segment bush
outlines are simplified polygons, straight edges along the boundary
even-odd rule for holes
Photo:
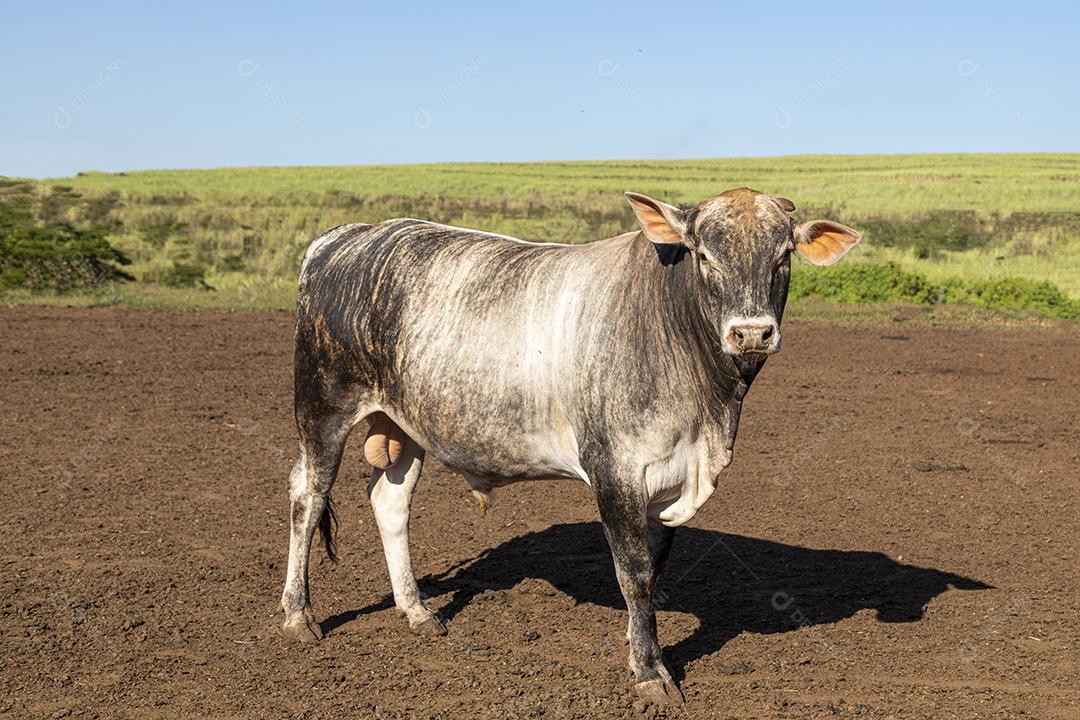
[[[203,265],[173,261],[171,265],[161,270],[146,274],[145,280],[172,287],[200,288],[207,290],[213,289],[205,282],[206,269]]]
[[[795,299],[813,296],[844,303],[899,301],[930,303],[937,301],[938,291],[924,275],[903,270],[898,264],[890,262],[885,264],[855,263],[823,268],[813,268],[801,264],[793,268],[793,274],[788,296]]]
[[[245,257],[239,253],[224,255],[217,264],[217,270],[224,272],[240,272],[246,269],[247,265]]]
[[[1080,318],[1080,302],[1070,298],[1053,283],[1018,277],[966,280],[953,278],[936,285],[921,274],[904,270],[894,262],[881,264],[861,263],[819,268],[800,263],[794,267],[789,292],[790,299],[813,297],[843,303],[902,302],[964,304],[996,310],[1028,310],[1050,317],[1069,319]]]
[[[189,229],[187,224],[179,222],[174,216],[167,216],[162,218],[158,218],[144,224],[141,229],[142,240],[153,248],[159,250],[163,248],[171,237],[175,236],[186,237]]]
[[[0,288],[7,289],[14,289],[26,286],[27,282],[27,273],[21,268],[11,266],[0,271]]]
[[[912,219],[882,218],[863,218],[854,222],[875,245],[904,248],[914,248],[919,257],[929,257],[937,250],[962,250],[986,246],[992,237],[988,223],[973,211],[946,210],[930,212]]]
[[[40,198],[32,184],[14,181],[0,182],[0,285],[6,289],[19,288],[65,290],[81,287],[93,287],[112,280],[133,278],[116,266],[130,264],[128,258],[108,243],[105,237],[112,225],[103,222],[111,207],[95,205],[88,214],[95,219],[94,224],[78,226],[65,218],[78,214],[72,208],[77,206],[80,196],[66,187],[55,188],[47,195]]]
[[[115,265],[128,265],[130,261],[106,241],[100,232],[93,230],[82,231],[69,227],[39,228],[33,227],[10,230],[0,237],[0,271],[4,277],[4,286],[8,288],[21,287],[62,291],[82,287],[94,287],[110,280],[131,280],[130,276]]]
[[[994,309],[1011,309],[1034,310],[1045,316],[1069,319],[1080,318],[1080,302],[1070,298],[1052,283],[1019,277],[963,281],[955,279],[944,282],[942,290],[942,302],[959,303]]]

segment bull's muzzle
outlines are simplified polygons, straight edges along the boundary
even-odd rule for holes
[[[762,356],[778,352],[781,344],[781,336],[779,326],[775,319],[768,317],[759,317],[755,318],[734,318],[726,324],[722,340],[723,348],[726,353],[737,357]]]

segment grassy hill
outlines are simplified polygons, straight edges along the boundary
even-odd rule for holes
[[[1052,282],[1071,298],[1080,299],[1080,155],[1004,155],[807,156],[741,159],[323,167],[253,168],[117,173],[89,173],[17,186],[24,204],[28,192],[36,197],[35,223],[64,222],[76,227],[89,223],[132,263],[124,269],[139,281],[111,290],[114,301],[127,302],[160,286],[213,287],[214,291],[174,293],[170,302],[248,307],[288,306],[298,261],[311,238],[321,230],[349,221],[375,222],[394,216],[411,216],[495,231],[534,240],[582,242],[616,234],[634,225],[621,192],[631,189],[673,202],[696,202],[731,187],[745,185],[793,199],[802,218],[829,217],[862,229],[867,241],[854,252],[854,262],[917,273],[935,288],[927,297],[943,299],[954,282],[986,283],[1015,277]],[[830,296],[822,283],[828,274],[813,277],[814,294]],[[795,274],[808,280],[818,270],[800,266]],[[844,275],[838,282],[863,282]]]
[[[141,196],[173,196],[183,193],[197,199],[323,196],[346,192],[358,196],[441,197],[469,200],[480,198],[517,200],[597,198],[630,190],[686,201],[703,199],[729,187],[745,185],[797,199],[797,204],[843,208],[855,215],[906,215],[930,210],[967,209],[990,213],[1080,211],[1080,155],[893,155],[817,156],[661,161],[590,161],[535,163],[461,163],[383,166],[228,168],[204,170],[164,170],[113,174],[84,173],[75,178],[46,181],[51,184],[66,184],[88,192],[118,191]]]

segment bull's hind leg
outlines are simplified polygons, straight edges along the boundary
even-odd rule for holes
[[[425,452],[416,442],[402,433],[400,456],[392,466],[387,468],[374,467],[368,486],[368,491],[381,537],[396,606],[405,614],[412,629],[422,634],[441,635],[446,633],[446,627],[422,602],[411,564],[408,531],[413,492],[421,474]]]
[[[334,560],[332,533],[335,519],[329,495],[338,471],[344,445],[353,424],[353,418],[333,414],[316,420],[300,416],[298,424],[301,436],[301,452],[290,478],[291,521],[289,554],[287,575],[281,601],[285,616],[282,632],[288,637],[303,642],[316,642],[322,638],[322,632],[310,604],[308,569],[312,540],[316,529],[321,529],[328,554]]]

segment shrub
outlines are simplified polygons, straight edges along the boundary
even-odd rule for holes
[[[0,237],[0,270],[4,275],[3,285],[8,288],[17,287],[63,291],[81,287],[94,287],[110,280],[131,280],[131,276],[116,266],[130,264],[128,258],[110,245],[98,230],[81,231],[69,226],[54,228],[23,227],[8,231]]]
[[[870,217],[853,221],[875,245],[904,248],[914,248],[919,257],[928,257],[936,250],[962,250],[986,246],[992,237],[987,223],[973,211],[945,210],[929,212],[913,219]]]
[[[144,278],[145,280],[172,287],[178,287],[199,288],[207,290],[213,289],[205,282],[206,268],[199,264],[174,261],[167,267],[147,274]]]
[[[245,270],[247,263],[243,254],[237,253],[222,256],[216,266],[219,271],[228,272],[239,272]]]
[[[790,299],[816,297],[842,303],[901,302],[964,304],[996,310],[1022,310],[1033,311],[1045,316],[1067,319],[1080,318],[1080,301],[1073,300],[1052,283],[1020,277],[965,280],[953,278],[936,285],[921,274],[904,270],[894,262],[884,264],[860,263],[821,268],[800,264],[794,267],[789,292]]]
[[[903,270],[898,264],[890,262],[882,264],[866,263],[855,263],[815,269],[801,263],[794,268],[789,293],[792,299],[814,296],[838,302],[849,303],[899,301],[930,303],[937,301],[938,291],[924,275]]]
[[[181,223],[173,216],[168,216],[155,219],[143,225],[141,232],[143,241],[155,249],[159,250],[163,248],[170,238],[174,236],[186,236],[189,228],[185,223]]]
[[[11,266],[3,269],[0,273],[0,288],[7,289],[12,289],[24,287],[27,282],[27,274],[22,268]]]
[[[0,285],[7,289],[22,287],[63,291],[79,287],[94,287],[106,281],[133,278],[116,266],[130,264],[128,258],[108,243],[105,237],[111,226],[104,219],[112,207],[94,204],[88,215],[96,221],[89,225],[77,226],[66,218],[80,214],[71,208],[79,207],[80,195],[62,185],[41,198],[32,184],[15,181],[0,181]]]
[[[1045,316],[1069,319],[1080,318],[1080,302],[1070,298],[1052,283],[1020,277],[963,281],[956,279],[945,281],[942,288],[942,301],[950,303],[960,303],[995,309],[1011,309],[1034,310]]]

